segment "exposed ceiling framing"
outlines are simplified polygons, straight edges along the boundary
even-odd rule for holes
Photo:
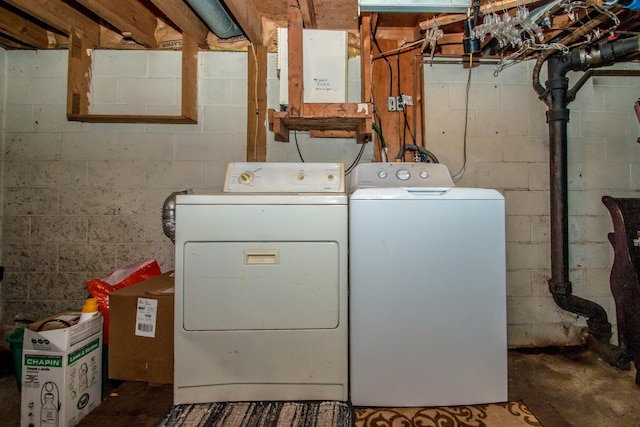
[[[6,49],[39,49],[66,48],[71,27],[80,30],[98,48],[153,49],[162,47],[158,29],[165,28],[179,36],[187,32],[201,48],[206,49],[219,45],[245,48],[248,43],[274,48],[274,28],[287,26],[287,0],[210,0],[220,2],[245,35],[245,44],[236,38],[232,44],[217,38],[214,33],[184,0],[0,0],[0,45]],[[376,16],[372,21],[375,25],[374,35],[381,39],[391,39],[406,43],[417,40],[430,31],[442,31],[442,36],[432,46],[434,55],[455,56],[463,53],[464,24],[467,19],[465,14],[401,13],[384,13]],[[572,9],[569,20],[566,7],[556,7],[552,20],[545,21],[553,25],[540,25],[545,34],[545,41],[561,42],[563,37],[575,31],[602,11],[609,14],[616,13],[620,22],[615,33],[609,31],[613,24],[603,26],[588,37],[588,42],[596,43],[612,36],[623,37],[640,33],[640,13],[622,9],[618,6],[603,6],[602,0],[565,0],[564,4],[584,5],[589,7]],[[349,30],[357,40],[361,20],[358,14],[357,0],[297,0],[305,28]],[[526,7],[532,11],[553,1],[519,0],[481,0],[478,24],[488,15],[514,16],[519,8]],[[511,46],[498,48],[490,33],[488,39],[482,42],[484,55],[505,56],[518,48]]]

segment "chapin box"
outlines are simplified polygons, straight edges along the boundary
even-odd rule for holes
[[[64,312],[30,325],[24,330],[22,363],[21,427],[74,426],[96,406],[100,403],[102,392],[102,329],[103,319],[100,314],[85,322],[77,323],[80,316],[80,312]]]

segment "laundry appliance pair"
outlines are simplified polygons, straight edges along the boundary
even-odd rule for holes
[[[175,361],[174,398],[175,404],[219,401],[326,400],[352,401],[356,406],[432,406],[496,402],[507,400],[504,199],[496,190],[455,188],[445,165],[418,163],[363,163],[353,170],[347,196],[343,164],[322,163],[229,163],[223,193],[207,195],[181,195],[176,198]]]

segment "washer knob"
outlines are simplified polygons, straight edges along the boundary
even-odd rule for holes
[[[253,173],[249,171],[245,171],[240,174],[239,179],[240,184],[244,184],[246,185],[252,182],[254,177]]]
[[[409,179],[410,178],[410,174],[408,170],[404,169],[399,169],[396,173],[396,177],[400,180],[405,181]]]
[[[428,172],[424,171],[421,171],[419,174],[420,178],[425,179],[429,177],[429,176]]]
[[[381,179],[386,179],[387,177],[387,172],[383,170],[382,170],[378,172],[378,177]]]

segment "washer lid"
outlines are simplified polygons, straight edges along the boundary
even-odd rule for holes
[[[376,201],[385,200],[413,200],[417,201],[432,200],[504,200],[502,194],[493,189],[454,187],[455,188],[437,187],[388,187],[384,188],[361,188],[351,193],[350,200],[372,200]]]
[[[340,163],[292,163],[270,162],[229,162],[227,169],[223,191],[237,193],[339,193],[345,191],[344,178],[344,165]]]

